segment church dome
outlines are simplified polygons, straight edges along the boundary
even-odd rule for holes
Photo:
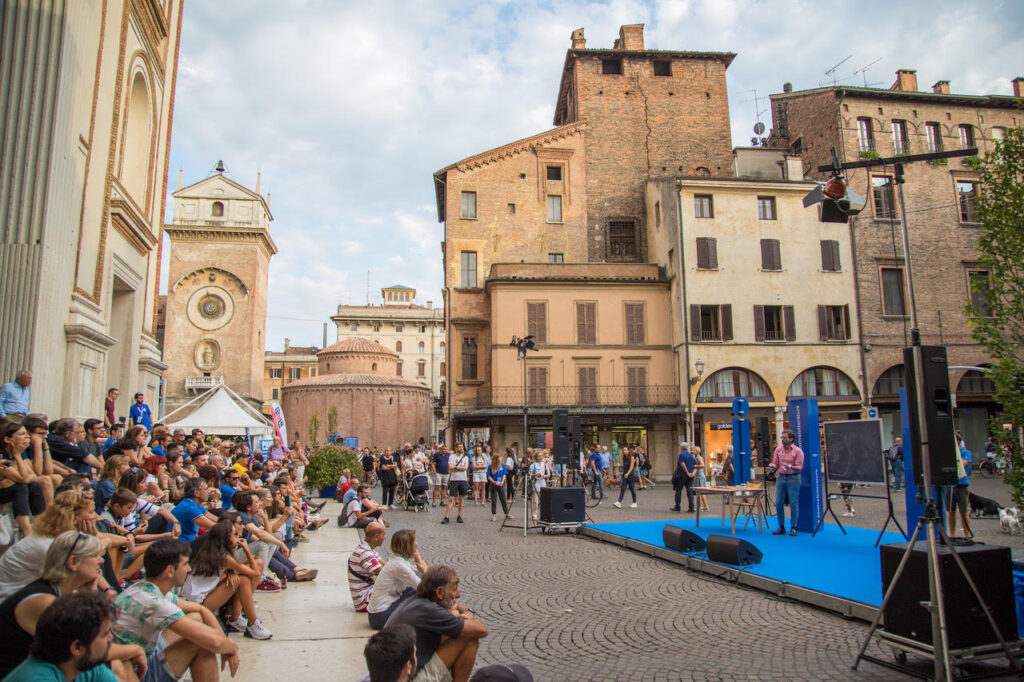
[[[397,372],[398,355],[381,344],[366,338],[356,337],[341,341],[322,350],[317,353],[319,375],[352,374],[377,374],[385,376],[395,376]]]

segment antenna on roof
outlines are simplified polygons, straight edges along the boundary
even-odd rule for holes
[[[864,84],[863,88],[864,87],[868,87],[882,83],[879,82],[868,83],[866,73],[869,68],[883,59],[879,58],[866,65],[854,71],[854,75],[862,75]]]
[[[760,108],[760,99],[769,99],[759,97],[756,88],[744,92],[749,93],[754,93],[753,99],[742,100],[742,102],[755,102],[755,123],[753,128],[756,136],[751,138],[751,146],[767,146],[767,138],[760,137],[766,128],[765,124],[759,119],[768,111],[767,107],[763,109]]]
[[[852,58],[852,54],[851,54],[824,72],[826,76],[830,76],[832,79],[832,84],[836,85],[839,79],[836,78],[836,73],[838,68],[847,61]],[[846,78],[841,80],[847,80]]]
[[[367,272],[366,289],[366,305],[369,306],[370,304],[370,271],[368,268]]]

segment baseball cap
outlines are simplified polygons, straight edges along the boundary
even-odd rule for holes
[[[478,669],[470,679],[470,682],[533,682],[534,678],[527,668],[519,664],[513,664],[508,666],[502,665],[491,665]]]

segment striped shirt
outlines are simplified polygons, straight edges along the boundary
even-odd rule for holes
[[[366,611],[368,606],[373,586],[371,580],[379,571],[384,566],[377,552],[364,541],[358,544],[348,561],[349,585],[355,611]]]

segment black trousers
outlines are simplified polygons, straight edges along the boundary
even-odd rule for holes
[[[620,504],[624,497],[627,486],[631,494],[633,503],[637,502],[635,487],[635,475],[631,475],[627,477],[624,476],[621,483],[618,500]],[[675,506],[679,505],[678,499]]]
[[[386,506],[390,506],[394,504],[395,490],[398,484],[384,485],[382,483],[382,504]]]
[[[685,488],[687,496],[688,506],[688,511],[694,511],[694,494],[692,488],[692,478],[687,478],[680,481],[674,482],[674,500],[676,509],[680,507],[682,491]]]
[[[499,499],[504,513],[508,515],[508,506],[505,488],[501,485],[496,485],[488,481],[487,485],[489,489],[492,515],[496,514],[497,503]]]
[[[5,488],[0,488],[0,504],[12,503],[14,516],[17,517],[42,514],[46,507],[41,486],[37,481],[29,483],[18,483]]]

